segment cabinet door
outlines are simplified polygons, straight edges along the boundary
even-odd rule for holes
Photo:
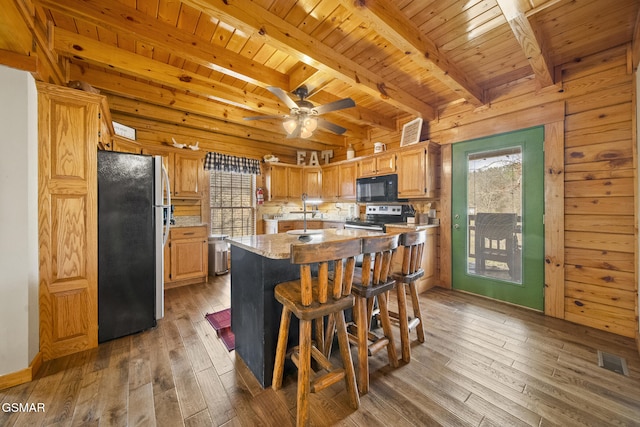
[[[45,361],[96,347],[98,343],[98,299],[97,170],[97,150],[99,126],[99,107],[103,97],[59,86],[55,86],[37,82],[38,96],[38,195],[39,221],[38,225],[39,245],[39,298],[40,350]]]
[[[363,177],[368,176],[375,176],[377,171],[376,160],[376,156],[370,156],[359,161],[359,176]]]
[[[126,153],[139,154],[141,153],[141,149],[140,145],[134,142],[130,142],[123,138],[117,136],[112,138],[114,140],[112,141],[113,151]]]
[[[313,199],[317,199],[321,198],[322,181],[323,179],[322,174],[322,170],[319,168],[303,168],[303,181],[304,191],[308,197]]]
[[[398,196],[402,198],[424,196],[426,192],[426,149],[423,147],[413,149],[404,151],[398,153],[397,163],[398,175]]]
[[[170,255],[171,259],[171,280],[174,281],[202,277],[206,277],[207,273],[207,255],[208,251],[207,244],[207,239],[199,237],[190,239],[177,239],[171,241]]]
[[[339,197],[342,199],[356,199],[356,188],[357,166],[358,166],[356,162],[352,162],[350,163],[344,163],[339,165]]]
[[[203,184],[204,178],[203,159],[199,156],[189,156],[176,153],[174,161],[174,194],[176,198],[201,198],[203,194]]]
[[[291,230],[295,229],[296,226],[295,221],[278,221],[278,233],[282,233]]]
[[[396,158],[395,154],[391,153],[387,154],[380,154],[376,155],[376,174],[379,175],[395,173],[396,171]]]
[[[271,165],[269,171],[269,200],[287,199],[288,194],[288,167],[279,165]]]
[[[338,164],[333,166],[327,166],[323,167],[322,172],[322,198],[326,200],[332,200],[338,197],[340,193],[340,181],[339,168]]]
[[[303,180],[303,169],[299,167],[288,167],[288,198],[299,199],[301,198],[303,192],[303,188],[302,184]]]

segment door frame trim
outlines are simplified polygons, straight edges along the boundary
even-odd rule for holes
[[[509,132],[536,126],[544,125],[544,172],[545,224],[545,283],[544,314],[553,317],[564,318],[565,277],[564,248],[564,136],[565,102],[559,101],[543,105],[546,107],[546,114],[536,114],[535,109],[527,110],[535,114],[526,114],[522,112],[513,112],[455,128],[457,133],[446,135],[446,141],[438,141],[441,145],[441,212],[446,213],[441,220],[440,233],[440,252],[449,256],[440,256],[440,287],[452,289],[452,236],[451,232],[452,222],[451,216],[452,202],[452,143]]]

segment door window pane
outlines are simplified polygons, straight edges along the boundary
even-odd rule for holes
[[[467,252],[468,256],[467,273],[520,284],[522,280],[522,226],[522,148],[518,146],[495,151],[470,154],[467,159],[468,169],[468,186],[467,203],[468,221]]]

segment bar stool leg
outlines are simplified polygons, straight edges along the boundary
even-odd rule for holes
[[[389,345],[387,346],[388,358],[391,366],[395,368],[398,367],[398,362],[396,350],[391,327],[391,323],[388,308],[387,293],[385,292],[378,295],[378,301],[380,312],[380,317],[384,334],[389,341]]]
[[[417,336],[419,343],[424,343],[425,341],[424,329],[423,324],[423,320],[419,303],[417,288],[415,282],[411,282],[410,285],[410,289],[412,301],[414,316],[419,319],[419,323],[416,327]]]
[[[305,426],[309,424],[309,406],[310,384],[311,344],[311,339],[312,321],[300,319],[300,324],[299,339],[299,353],[298,372],[297,395],[297,426]]]
[[[282,384],[283,374],[286,355],[287,350],[288,336],[291,315],[291,311],[284,307],[283,306],[277,344],[273,375],[272,384],[272,388],[277,391],[281,388]]]
[[[409,332],[406,299],[405,283],[398,283],[396,287],[397,291],[398,309],[399,323],[401,339],[402,355],[403,361],[409,363],[410,361],[410,349]]]
[[[367,305],[367,300],[359,296],[355,298],[356,302],[355,309],[357,332],[357,339],[358,369],[357,373],[358,381],[358,388],[361,394],[368,394],[369,386],[368,351],[368,336],[369,326]]]
[[[358,409],[360,402],[356,382],[355,373],[351,356],[349,343],[344,314],[343,310],[334,314],[337,330],[339,346],[345,372],[345,381],[348,394],[349,395],[350,405],[353,409]]]

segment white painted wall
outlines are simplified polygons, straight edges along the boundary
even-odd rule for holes
[[[0,153],[0,375],[16,372],[27,368],[39,350],[38,283],[37,162],[37,93],[34,80],[29,73],[0,66]]]

